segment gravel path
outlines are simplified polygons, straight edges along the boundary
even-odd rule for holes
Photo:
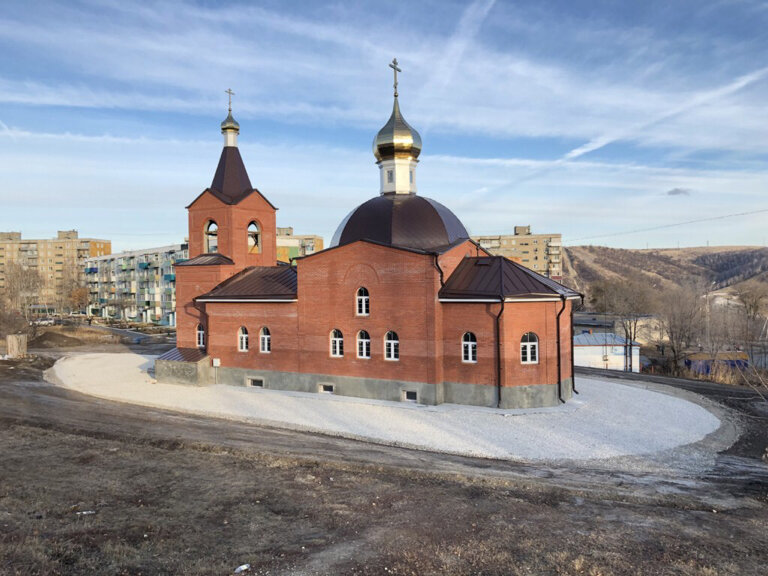
[[[145,371],[155,363],[152,356],[98,353],[73,356],[60,360],[47,374],[48,379],[68,388],[107,399],[232,419],[251,421],[282,428],[313,431],[325,434],[463,455],[530,461],[572,459],[586,460],[652,453],[699,441],[720,426],[720,420],[703,407],[684,399],[634,386],[592,378],[578,378],[579,396],[560,407],[530,410],[500,410],[455,405],[421,406],[317,394],[294,393],[224,386],[196,387],[156,383]]]

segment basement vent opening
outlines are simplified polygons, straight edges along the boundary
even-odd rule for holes
[[[403,393],[403,401],[416,403],[417,401],[418,403],[418,395],[416,391],[404,390]]]
[[[264,388],[264,380],[260,378],[248,378],[246,382],[247,387]]]
[[[333,394],[334,392],[334,385],[332,384],[320,384],[320,390],[318,390],[322,393]]]

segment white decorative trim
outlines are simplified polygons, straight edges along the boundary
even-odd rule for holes
[[[195,299],[196,302],[209,303],[257,303],[261,302],[266,303],[282,303],[297,302],[297,299],[226,299],[199,299]]]
[[[541,302],[560,302],[562,298],[556,297],[548,297],[516,298],[505,298],[503,302],[507,303]],[[449,303],[453,302],[458,303],[500,303],[501,299],[460,299],[440,298],[438,302],[445,303]],[[571,296],[566,298],[566,300],[577,300],[581,298],[580,296]]]

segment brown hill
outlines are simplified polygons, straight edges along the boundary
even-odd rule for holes
[[[679,285],[701,282],[718,289],[736,285],[744,281],[752,279],[768,282],[768,248],[751,246],[743,247],[706,247],[675,249],[660,249],[642,250],[620,249],[598,246],[574,246],[563,249],[563,283],[588,294],[591,284],[604,279],[629,278],[639,279],[658,289]]]

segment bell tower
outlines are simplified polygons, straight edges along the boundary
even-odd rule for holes
[[[211,185],[188,206],[190,258],[205,254],[216,254],[231,260],[236,272],[248,266],[272,266],[276,264],[276,208],[252,185],[238,147],[239,123],[233,118],[231,102],[234,91],[226,90],[229,97],[228,115],[221,124],[221,131],[224,140],[222,152]]]

